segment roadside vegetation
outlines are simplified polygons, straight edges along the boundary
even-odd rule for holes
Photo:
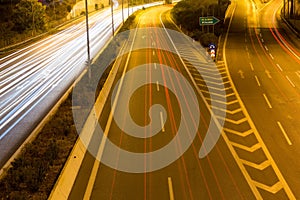
[[[67,21],[67,16],[71,10],[73,6],[76,1],[72,0],[65,0],[61,1],[53,0],[0,0],[0,11],[1,15],[0,22],[0,48],[16,43],[23,41],[29,38],[40,34],[45,32],[50,29],[66,21]]]
[[[211,43],[217,44],[218,40],[218,36],[220,36],[223,31],[223,22],[225,17],[225,13],[227,8],[229,4],[229,0],[204,0],[200,1],[188,0],[184,0],[177,3],[174,7],[171,12],[172,17],[176,23],[183,31],[185,33],[197,41],[199,41],[205,48]],[[206,17],[208,16],[214,16],[220,20],[220,22],[213,26],[199,26],[199,17]]]
[[[47,33],[51,34],[57,26],[67,23],[73,19],[70,14],[74,5],[79,2],[84,0],[0,0],[0,11],[1,15],[0,22],[0,49],[5,48],[11,45],[19,43],[24,41],[38,36],[40,40],[40,38],[42,33]],[[96,3],[90,8],[91,5],[89,5],[89,12],[102,9],[106,6],[108,6],[109,1],[102,1],[108,4]],[[133,6],[145,3],[149,3],[154,2],[159,0],[135,0],[130,2],[130,6]],[[122,1],[124,4],[124,8],[127,8],[127,2],[130,0],[125,0],[123,1],[119,0],[120,7]],[[81,11],[80,16],[85,15],[85,11]]]
[[[67,98],[59,107],[57,111],[46,124],[34,140],[26,145],[16,159],[11,163],[11,167],[5,171],[5,173],[0,181],[0,200],[9,199],[20,200],[31,199],[44,200],[48,198],[55,183],[78,137],[77,131],[74,124],[72,108],[72,91]],[[111,47],[104,50],[104,51],[91,67],[91,74],[99,74],[99,70],[102,71],[101,62],[104,59],[108,59],[116,56],[119,51],[121,41],[112,41],[117,43]],[[104,72],[100,80],[95,95],[82,88],[82,96],[93,95],[98,96],[103,86],[110,71],[111,67],[110,65]],[[136,23],[136,15],[141,12],[137,12],[130,17],[129,17],[120,31],[125,31],[132,28]],[[85,87],[90,88],[89,84],[96,84],[91,82],[90,83],[88,72],[80,79],[85,83]],[[87,116],[82,116],[84,122]],[[80,105],[84,105],[84,102],[80,102]],[[87,98],[81,98],[83,101]]]

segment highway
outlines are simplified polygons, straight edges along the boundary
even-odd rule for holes
[[[261,133],[260,126],[256,127],[256,123],[265,113],[263,107],[258,116],[249,110],[249,102],[244,99],[244,94],[251,94],[249,88],[242,90],[240,96],[237,92],[242,86],[246,86],[250,83],[240,83],[246,79],[247,72],[237,72],[244,69],[234,68],[231,80],[228,69],[232,70],[234,63],[235,54],[242,55],[236,49],[242,48],[234,42],[247,33],[247,28],[238,26],[240,18],[249,2],[233,2],[228,15],[230,27],[224,41],[224,53],[226,60],[218,61],[216,66],[200,47],[194,44],[193,39],[181,39],[171,36],[165,27],[176,29],[167,13],[169,5],[147,10],[140,17],[140,21],[133,37],[129,39],[129,52],[118,63],[119,69],[113,89],[100,114],[99,123],[103,130],[103,134],[96,128],[92,134],[82,129],[81,136],[88,150],[85,154],[79,154],[82,158],[82,163],[75,162],[76,156],[68,158],[77,165],[67,165],[52,194],[50,200],[63,196],[68,199],[208,199],[295,199],[294,192],[285,178],[287,174],[278,167],[277,162],[283,165],[287,162],[273,158],[268,148],[270,144]],[[179,78],[168,69],[164,69],[164,65],[174,68],[184,76],[188,83],[181,83]],[[183,122],[185,135],[175,146],[169,146],[180,132]],[[78,173],[72,180],[62,176],[78,167]],[[162,154],[158,161],[155,153],[163,148],[174,148],[166,154]],[[183,152],[186,136],[190,137],[190,147]],[[140,88],[135,85],[142,79],[149,83]],[[190,84],[197,95],[196,101],[191,93],[188,84]],[[201,157],[201,150],[203,146],[210,151]],[[86,127],[98,122],[87,119]],[[174,155],[183,154],[172,162],[168,162]],[[172,83],[171,88],[167,81],[160,83],[159,77]],[[177,86],[182,94],[173,93]],[[193,140],[193,128],[198,132]],[[161,130],[155,135],[151,135],[153,130]],[[197,118],[197,109],[199,105],[200,118]],[[177,51],[163,51],[166,47]],[[265,105],[255,101],[256,107]],[[140,45],[144,47],[140,49],[131,49]],[[146,43],[150,44],[147,48],[140,44]],[[207,143],[207,138],[217,143]],[[217,132],[222,133],[222,137],[218,138]],[[90,135],[88,141],[83,135]],[[144,156],[137,160],[139,153]],[[211,125],[219,128],[211,130]],[[65,190],[66,182],[70,189]],[[120,85],[116,84],[118,80],[122,80]],[[149,27],[144,32],[142,27]],[[157,108],[158,103],[164,107]],[[251,98],[258,98],[252,94]],[[235,62],[242,64],[240,60]],[[127,78],[124,74],[130,74]],[[191,103],[186,99],[192,99]],[[181,97],[184,101],[182,106]],[[95,108],[100,106],[96,103]],[[140,70],[141,65],[145,67]],[[187,115],[182,114],[188,111]],[[236,89],[234,84],[238,85]]]
[[[241,199],[254,196],[238,168],[231,154],[223,140],[219,140],[214,149],[204,159],[199,159],[199,149],[202,144],[210,123],[211,116],[207,107],[200,95],[195,100],[184,84],[189,84],[195,88],[178,56],[162,49],[173,49],[173,44],[164,29],[154,29],[148,28],[144,31],[144,27],[154,27],[163,28],[161,20],[167,21],[160,15],[171,8],[166,6],[154,9],[146,10],[140,18],[140,22],[134,38],[128,41],[134,40],[133,47],[148,43],[150,47],[132,51],[131,54],[125,56],[120,63],[120,68],[128,73],[133,73],[132,77],[124,78],[115,110],[110,104],[110,99],[105,105],[99,121],[104,130],[108,130],[108,136],[100,157],[101,164],[95,159],[101,150],[97,150],[104,139],[93,136],[91,141],[96,147],[90,145],[69,195],[67,199],[169,199],[173,194],[175,199],[234,199]],[[207,68],[213,62],[206,56],[205,51],[191,47],[192,41],[188,39],[185,44],[177,38],[176,45],[181,56],[196,60],[205,74],[212,81],[214,77]],[[197,133],[189,148],[183,152],[182,156],[171,163],[156,169],[157,165],[161,164],[184,146],[184,138],[179,139],[167,155],[161,154],[157,162],[155,154],[147,158],[146,154],[153,151],[172,147],[165,147],[175,140],[175,135],[184,133],[184,137],[191,137],[194,127]],[[129,91],[134,89],[138,79],[143,79],[152,83],[138,88],[130,98],[129,105],[125,104]],[[131,158],[125,155],[120,149],[142,154],[142,162],[126,160]],[[162,64],[175,69],[187,79],[188,83],[180,84],[179,78],[168,69],[163,68]],[[139,130],[138,128],[130,129],[131,125],[130,118],[132,117],[135,123],[146,128]],[[109,150],[110,142],[115,144],[120,148],[114,154]],[[109,158],[113,158],[113,167],[102,164]],[[137,69],[145,65],[145,69],[140,70],[145,73],[141,76]],[[164,107],[160,111],[153,107],[158,104]],[[110,122],[110,112],[113,112],[114,121]],[[147,136],[152,132],[159,131],[152,137]],[[197,112],[198,105],[201,112],[200,119]],[[124,110],[130,110],[129,117]],[[159,82],[159,77],[166,82]],[[181,104],[180,98],[185,99]],[[175,95],[174,90],[180,92]],[[116,81],[122,78],[117,76]],[[155,79],[160,83],[157,86]],[[135,134],[129,131],[136,131]]]
[[[300,199],[300,171],[300,140],[298,134],[300,129],[299,106],[300,68],[300,42],[280,19],[280,11],[282,0],[271,0],[264,4],[259,0],[232,0],[226,15],[227,29],[220,39],[219,56],[215,64],[201,46],[190,38],[184,37],[169,15],[172,5],[165,5],[147,9],[138,16],[139,21],[136,29],[132,29],[128,35],[117,34],[112,45],[120,45],[121,49],[119,56],[111,55],[104,57],[95,56],[112,36],[110,10],[105,10],[90,16],[90,24],[91,52],[95,68],[101,68],[110,57],[115,61],[107,82],[97,98],[92,95],[82,98],[81,87],[85,85],[88,95],[92,81],[77,84],[73,93],[73,113],[75,124],[80,136],[51,194],[49,199],[181,199],[281,199]],[[54,35],[35,43],[0,60],[0,162],[5,162],[8,152],[13,152],[19,142],[14,141],[23,141],[40,120],[53,106],[85,68],[86,57],[85,34],[85,23],[71,26]],[[115,29],[123,22],[121,12],[118,8],[114,13]],[[92,79],[100,79],[100,74],[92,73]],[[88,115],[86,121],[81,119]]]
[[[299,40],[280,19],[279,13],[283,2],[275,0],[263,5],[260,1],[249,2],[247,1],[236,1],[233,6],[235,10],[228,36],[225,52],[228,67],[232,78],[237,90],[255,125],[259,134],[266,145],[271,155],[297,199],[299,198],[299,187],[300,183],[299,178],[300,171],[299,154],[300,153],[299,138],[300,123],[299,118],[299,86],[300,82],[299,73]],[[278,177],[271,182],[263,180],[269,188],[265,189],[271,193],[280,194],[282,191],[280,187],[276,188]],[[264,166],[265,159],[252,161],[253,163],[260,164],[258,168],[262,174],[270,174],[274,173],[274,169],[270,171],[269,167]],[[254,145],[246,136],[244,145],[250,147],[254,150]],[[260,179],[256,175],[254,179]],[[254,153],[259,154],[257,149]]]
[[[86,43],[86,28],[85,21],[78,23],[74,23],[69,26],[60,28],[58,32],[29,46],[14,52],[7,56],[0,59],[0,153],[0,165],[1,167],[18,147],[28,136],[42,119],[57,102],[60,98],[73,83],[86,67],[87,62]],[[90,46],[91,59],[104,47],[108,40],[112,37],[111,12],[110,7],[102,11],[94,13],[89,17],[89,24]],[[120,8],[114,10],[114,29],[116,30],[122,23],[122,13]],[[143,7],[141,6],[135,6],[137,7],[124,8],[125,21],[129,14]],[[144,5],[145,7],[155,5],[160,3],[153,3],[155,4]]]

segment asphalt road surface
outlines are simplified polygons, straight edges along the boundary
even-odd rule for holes
[[[269,92],[275,87],[260,93],[265,84],[261,77],[268,81],[276,68],[272,65],[268,72],[256,63],[262,59],[267,60],[260,65],[269,65],[271,55],[263,53],[251,57],[252,51],[264,51],[257,39],[259,35],[256,28],[258,18],[251,3],[246,2],[233,2],[227,14],[230,27],[222,42],[225,46],[224,52],[226,60],[220,61],[215,65],[201,48],[197,48],[192,39],[174,38],[164,27],[176,29],[168,15],[169,5],[146,10],[139,18],[138,29],[133,31],[126,48],[133,51],[123,56],[119,63],[119,69],[115,83],[109,96],[118,96],[118,98],[109,98],[105,104],[99,120],[101,126],[107,136],[101,137],[95,132],[90,143],[89,150],[86,154],[70,193],[67,199],[294,199],[297,194],[297,167],[292,167],[286,158],[291,155],[291,162],[296,163],[296,149],[292,149],[293,145],[288,144],[282,131],[287,129],[284,121],[277,119],[281,114],[270,111],[274,105]],[[150,157],[148,153],[163,149],[174,140],[183,129],[183,137],[176,141],[169,154],[164,154],[157,160],[157,156]],[[123,150],[144,156],[142,160],[132,160],[128,154],[123,154]],[[178,158],[160,168],[156,164],[166,163],[174,153],[178,155],[184,153]],[[222,135],[218,140],[217,130],[211,131],[210,126],[221,125]],[[198,156],[203,146],[207,149],[214,147],[204,157]],[[172,73],[173,68],[182,75],[187,82],[180,82],[180,76]],[[151,82],[134,90],[136,82]],[[182,151],[186,137],[190,143],[186,151]],[[119,148],[114,151],[110,149],[112,143]],[[291,87],[291,83],[287,82],[282,87]],[[197,132],[193,138],[193,127]],[[121,79],[121,86],[115,85]],[[153,130],[157,131],[156,135],[151,135]],[[200,110],[200,119],[196,117]],[[257,69],[257,76],[252,75]],[[256,83],[261,78],[260,86]],[[163,107],[155,107],[158,103]],[[147,47],[134,49],[138,46]],[[226,112],[226,118],[221,117]],[[132,122],[138,125],[132,127]],[[288,172],[291,167],[294,172]],[[253,57],[253,61],[246,60]],[[193,92],[197,95],[194,99]]]
[[[299,179],[300,171],[299,155],[300,149],[298,136],[300,127],[299,113],[299,86],[300,82],[299,75],[299,39],[281,22],[280,15],[280,9],[282,5],[282,1],[271,1],[267,4],[263,4],[259,1],[250,2],[244,1],[236,1],[232,6],[235,10],[228,36],[225,52],[228,67],[232,78],[237,90],[255,125],[259,134],[266,145],[270,153],[294,195],[298,199],[300,195],[299,190],[300,183]],[[283,191],[280,187],[276,187],[278,177],[271,182],[267,183],[269,193],[273,192],[278,194]],[[265,159],[252,161],[261,166],[257,166],[262,173],[267,173],[270,167],[264,166]],[[244,146],[253,147],[253,143],[247,142]],[[263,177],[267,179],[268,175]]]

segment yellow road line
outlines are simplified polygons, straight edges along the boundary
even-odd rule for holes
[[[174,200],[174,194],[173,190],[172,181],[171,177],[168,177],[168,181],[169,195],[170,200]]]

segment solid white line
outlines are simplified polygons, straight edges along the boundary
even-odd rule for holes
[[[274,58],[270,52],[269,55],[274,61]]]
[[[279,68],[280,71],[283,71],[280,65],[278,64],[275,65]]]
[[[161,128],[162,132],[166,132],[165,131],[163,120],[163,114],[164,113],[160,112],[160,116],[161,124],[162,130]]]
[[[156,88],[158,92],[159,90],[159,84],[157,80],[156,82]]]
[[[171,177],[168,177],[168,181],[169,195],[170,200],[174,200],[174,194],[173,190],[172,181]]]
[[[258,85],[260,88],[261,85],[259,81],[257,76],[255,74],[255,78]]]
[[[254,71],[254,67],[253,67],[252,63],[249,63],[251,70]]]
[[[264,46],[267,51],[268,51],[268,49],[266,45]]]
[[[293,88],[294,87],[295,87],[294,83],[292,82],[288,76],[286,76],[287,80],[289,81]]]
[[[272,104],[271,106],[270,102],[265,94],[263,94],[264,98],[267,103],[269,108],[272,108]]]
[[[282,132],[285,137],[286,140],[289,145],[292,145],[292,143],[289,138],[287,134],[283,128],[280,122],[278,120],[277,123]]]
[[[132,42],[129,53],[127,57],[125,65],[120,79],[120,83],[117,89],[116,95],[112,105],[111,111],[110,111],[104,131],[102,139],[100,143],[100,145],[96,155],[97,156],[93,165],[93,166],[88,182],[84,195],[83,200],[87,200],[90,199],[95,181],[96,180],[96,176],[99,169],[101,159],[104,149],[108,134],[109,130],[110,129],[117,103],[121,89],[128,66],[132,51],[134,42]],[[133,40],[134,41],[136,37],[137,31],[137,29],[134,33]]]

